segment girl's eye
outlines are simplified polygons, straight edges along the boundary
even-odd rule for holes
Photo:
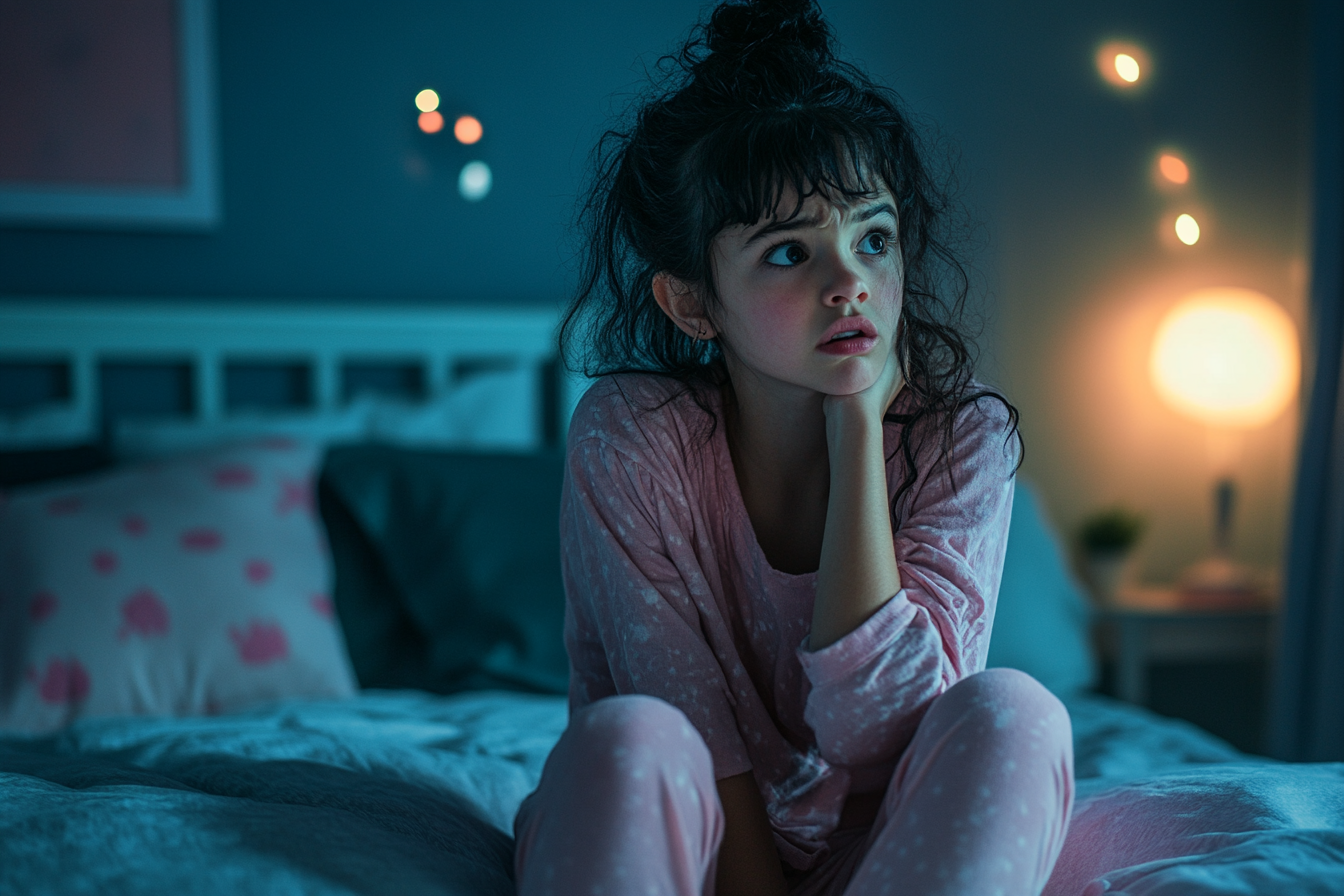
[[[867,235],[860,244],[859,251],[863,254],[879,255],[885,251],[887,244],[887,240],[886,236],[878,232],[874,232]]]
[[[765,259],[768,263],[780,266],[795,266],[802,263],[807,257],[806,252],[797,243],[785,243],[776,247],[769,252]]]

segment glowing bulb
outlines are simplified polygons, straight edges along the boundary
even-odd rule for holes
[[[440,102],[440,98],[436,91],[429,89],[424,89],[415,95],[415,105],[423,113],[433,112],[438,109]]]
[[[1136,83],[1140,75],[1140,66],[1138,61],[1132,56],[1126,53],[1117,53],[1114,58],[1114,67],[1118,77],[1128,83]]]
[[[444,120],[442,114],[437,111],[427,111],[421,113],[418,118],[418,126],[424,133],[431,134],[439,132],[444,127]]]
[[[1181,214],[1175,219],[1174,227],[1177,238],[1187,246],[1193,246],[1200,239],[1200,228],[1198,222],[1189,214]]]
[[[1297,334],[1293,322],[1279,305],[1260,293],[1238,289],[1205,290],[1187,297],[1168,313],[1160,325],[1150,354],[1149,373],[1160,396],[1173,408],[1203,422],[1223,426],[1253,427],[1267,423],[1281,412],[1298,388],[1299,366]]]
[[[470,145],[479,141],[484,133],[481,123],[474,117],[467,114],[458,118],[454,125],[454,134],[457,140],[463,144]]]
[[[1107,82],[1115,87],[1128,90],[1134,87],[1149,76],[1150,67],[1148,55],[1142,48],[1133,43],[1125,41],[1110,41],[1099,47],[1094,58],[1098,74]]]
[[[1164,153],[1159,158],[1158,165],[1161,175],[1169,182],[1175,184],[1184,184],[1188,182],[1190,175],[1188,165],[1180,157],[1170,153]]]
[[[478,201],[484,198],[490,191],[492,184],[492,173],[487,164],[480,160],[469,162],[461,169],[458,180],[458,189],[463,198],[469,201]]]

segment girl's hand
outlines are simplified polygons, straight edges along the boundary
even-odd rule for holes
[[[902,368],[893,350],[876,382],[856,394],[824,398],[830,469],[828,504],[809,643],[810,650],[820,650],[856,629],[903,587],[895,556],[883,444],[882,418],[904,384]]]
[[[875,423],[880,427],[882,419],[905,384],[901,365],[893,351],[888,354],[884,368],[875,382],[866,389],[847,395],[827,395],[823,401],[823,410],[826,416],[828,439],[833,439],[837,434],[837,429],[853,423]]]

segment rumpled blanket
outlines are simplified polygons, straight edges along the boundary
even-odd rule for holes
[[[441,698],[419,692],[365,692],[354,700],[290,702],[218,718],[85,720],[55,738],[0,738],[0,893],[49,894],[386,894],[513,894],[511,820],[567,721],[564,699],[488,691]],[[1074,724],[1078,798],[1068,840],[1046,892],[1049,896],[1295,896],[1344,894],[1344,764],[1293,765],[1249,757],[1197,728],[1106,699],[1066,698]]]
[[[1115,701],[1089,696],[1066,700],[1074,725],[1077,798],[1066,844],[1044,894],[1048,896],[1335,896],[1344,893],[1344,764],[1287,764],[1242,754],[1201,729]]]
[[[511,824],[519,802],[536,784],[544,758],[563,729],[567,714],[563,699],[485,692],[442,698],[414,692],[367,692],[352,701],[295,702],[219,718],[86,720],[54,738],[0,740],[0,893],[47,894],[453,894],[489,896],[513,894]]]

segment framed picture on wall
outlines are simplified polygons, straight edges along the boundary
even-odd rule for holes
[[[212,16],[212,0],[0,0],[0,226],[144,229],[206,229],[219,221]]]

